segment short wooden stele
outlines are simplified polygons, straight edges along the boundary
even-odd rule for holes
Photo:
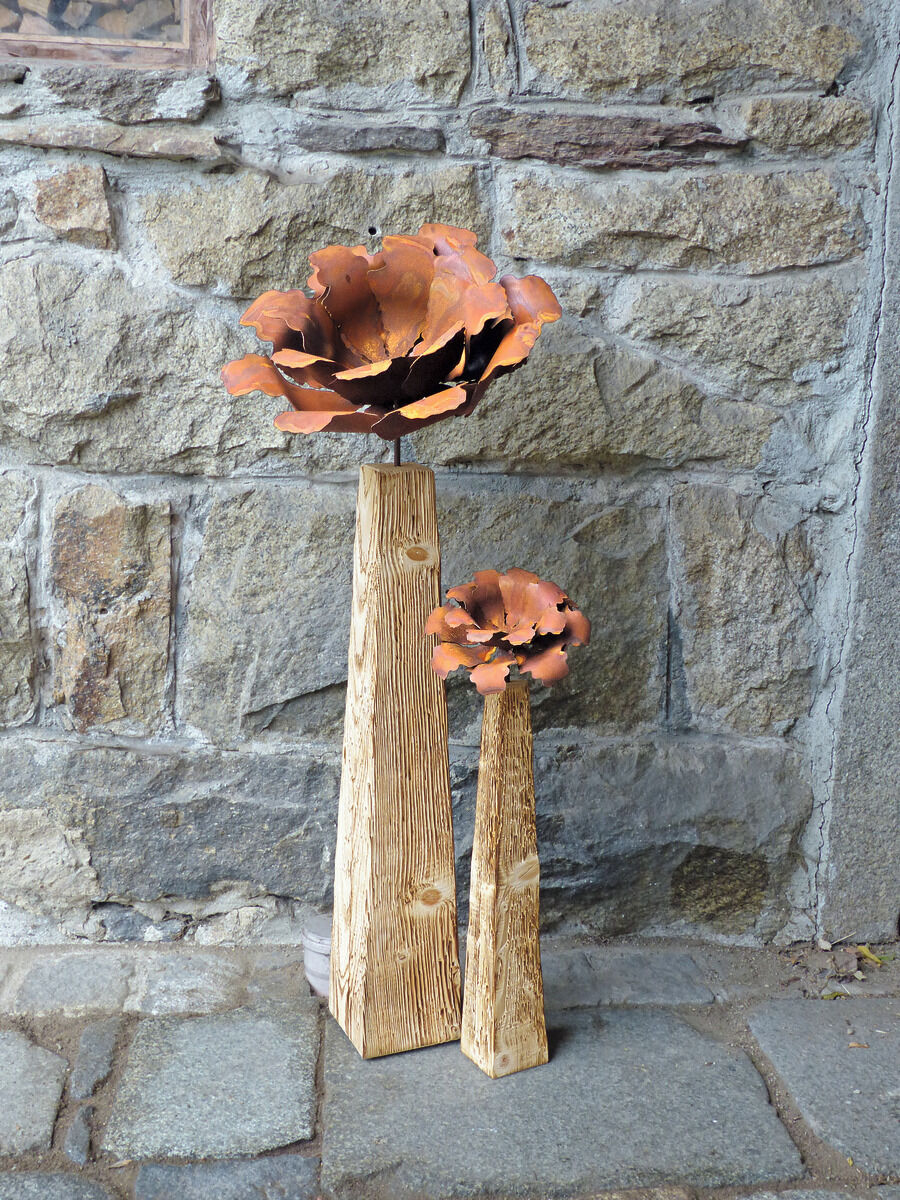
[[[493,1079],[548,1062],[539,940],[539,865],[536,830],[532,732],[528,680],[510,680],[505,691],[485,697],[472,862],[461,1050]]]
[[[460,1038],[460,984],[446,702],[443,684],[429,666],[433,640],[422,636],[427,616],[440,601],[440,560],[433,471],[415,464],[361,466],[357,510],[347,696],[337,837],[329,1008],[364,1059]]]

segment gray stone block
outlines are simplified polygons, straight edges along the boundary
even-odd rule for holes
[[[753,1034],[796,1101],[805,1120],[819,1137],[831,1144],[863,1170],[875,1175],[900,1173],[900,1107],[898,1101],[900,1078],[900,1000],[887,998],[853,999],[834,1001],[774,1001],[759,1010],[749,1021]]]
[[[204,1163],[183,1166],[152,1164],[141,1166],[135,1182],[135,1200],[231,1200],[316,1200],[319,1159],[294,1155],[282,1155],[251,1162]]]
[[[0,1174],[0,1200],[114,1200],[112,1193],[100,1184],[72,1175],[45,1173],[8,1173]]]
[[[85,1013],[111,1011],[121,1008],[128,994],[133,960],[122,953],[90,953],[76,950],[42,957],[33,964],[16,990],[13,1008],[15,1012],[36,1015],[59,1013],[78,1015]]]
[[[612,1011],[601,1016],[570,1012],[550,1022],[550,1064],[496,1081],[489,1080],[452,1045],[363,1062],[335,1023],[329,1020],[326,1040],[323,1192],[332,1198],[362,1187],[367,1200],[448,1199],[492,1193],[549,1198],[602,1190],[682,1183],[709,1187],[798,1178],[803,1170],[799,1155],[771,1108],[764,1083],[744,1055],[699,1033],[671,1014],[643,1011]]]
[[[551,950],[541,952],[546,1011],[601,1005],[694,1005],[711,1003],[715,997],[704,982],[700,970],[691,955],[680,951],[602,947],[585,949]]]
[[[152,1016],[163,1016],[184,1013],[206,1013],[238,1004],[243,989],[244,973],[242,966],[224,957],[195,950],[171,952],[157,952],[140,956],[135,965],[134,991],[126,1004],[126,1010]]]
[[[787,745],[736,745],[721,739],[664,737],[645,741],[598,745],[588,740],[536,741],[535,751],[542,918],[547,928],[578,915],[586,927],[609,937],[642,929],[735,933],[751,931],[769,938],[786,917],[785,889],[795,865],[791,843],[810,815],[813,799],[799,763]],[[460,865],[459,896],[464,908],[468,892],[467,871],[473,825],[478,752],[452,751],[451,775],[455,805],[456,851]],[[773,817],[772,802],[778,796],[778,812]]]
[[[65,1135],[63,1146],[66,1156],[78,1165],[85,1165],[90,1157],[90,1153],[92,1106],[85,1105],[78,1109]]]
[[[107,1078],[112,1068],[116,1040],[122,1025],[121,1018],[114,1017],[89,1024],[82,1033],[76,1058],[69,1081],[69,1095],[77,1101],[90,1097],[97,1086]]]
[[[848,669],[834,756],[834,791],[824,828],[826,859],[820,872],[824,902],[825,931],[836,937],[851,929],[858,938],[895,940],[900,922],[900,808],[896,783],[900,774],[900,740],[897,736],[897,714],[900,709],[900,560],[897,513],[900,502],[900,282],[900,201],[894,188],[889,193],[885,249],[885,284],[872,408],[860,470],[860,490],[856,505],[856,552],[847,565],[856,586],[850,633],[842,653]],[[900,156],[900,126],[894,123],[893,162]],[[894,107],[900,102],[900,80],[895,84]]]
[[[812,809],[812,794],[795,753],[785,743],[734,743],[721,738],[662,736],[606,741],[558,731],[537,737],[535,762],[542,869],[542,908],[548,924],[580,917],[590,928],[607,935],[668,926],[771,934],[785,922],[785,885],[795,868],[794,844]],[[61,831],[84,828],[96,892],[150,900],[208,897],[220,882],[245,880],[252,891],[299,898],[316,907],[329,904],[340,766],[338,747],[269,752],[188,750],[155,753],[16,737],[0,742],[0,810],[28,796],[38,815],[48,809]],[[452,770],[462,902],[467,894],[478,753],[476,747],[453,747]],[[555,713],[583,702],[591,684],[577,678],[550,703]],[[732,885],[737,868],[748,885],[736,896]],[[66,892],[52,898],[60,916],[67,912]],[[49,978],[41,993],[52,1007],[55,986]],[[675,871],[691,856],[672,888]]]
[[[313,1137],[316,1111],[315,1070],[318,1046],[317,1004],[310,999],[292,1004],[273,1004],[217,1016],[182,1019],[168,1018],[144,1021],[136,1031],[103,1141],[103,1151],[123,1158],[142,1159],[159,1157],[226,1158],[252,1154]]]
[[[0,1155],[20,1154],[35,1150],[46,1150],[50,1148],[54,1124],[67,1068],[66,1059],[34,1044],[18,1032],[0,1032]]]

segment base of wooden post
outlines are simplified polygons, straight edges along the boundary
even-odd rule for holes
[[[485,697],[473,849],[461,1044],[462,1051],[493,1079],[548,1062],[539,940],[539,871],[533,774],[533,748],[528,681],[512,680],[504,692]]]
[[[361,466],[358,494],[347,697],[336,853],[329,1008],[362,1056],[369,1058],[452,1040],[460,1037],[460,985],[446,703],[443,684],[430,667],[431,640],[422,636],[427,617],[440,600],[440,560],[433,471],[415,464]]]

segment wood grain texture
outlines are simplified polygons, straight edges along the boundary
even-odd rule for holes
[[[329,1003],[331,1011],[362,1056],[368,1058],[456,1039],[460,1033],[460,986],[446,704],[443,684],[429,667],[433,639],[422,637],[425,620],[440,599],[440,559],[433,471],[415,464],[362,466],[358,496],[347,698],[335,868],[335,890]]]
[[[528,681],[512,679],[504,692],[485,697],[473,848],[461,1048],[465,1054],[493,1079],[548,1062],[539,939],[539,871],[533,774],[533,745]]]

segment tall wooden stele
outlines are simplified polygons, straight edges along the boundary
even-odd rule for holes
[[[493,1079],[548,1062],[539,941],[539,871],[533,774],[533,744],[528,680],[510,680],[504,692],[485,696],[472,861],[461,1050]]]
[[[433,471],[415,464],[361,466],[357,509],[347,697],[337,837],[329,1008],[364,1059],[460,1038],[460,985],[446,703],[443,684],[430,667],[431,640],[422,636],[427,616],[440,601],[440,559]]]

